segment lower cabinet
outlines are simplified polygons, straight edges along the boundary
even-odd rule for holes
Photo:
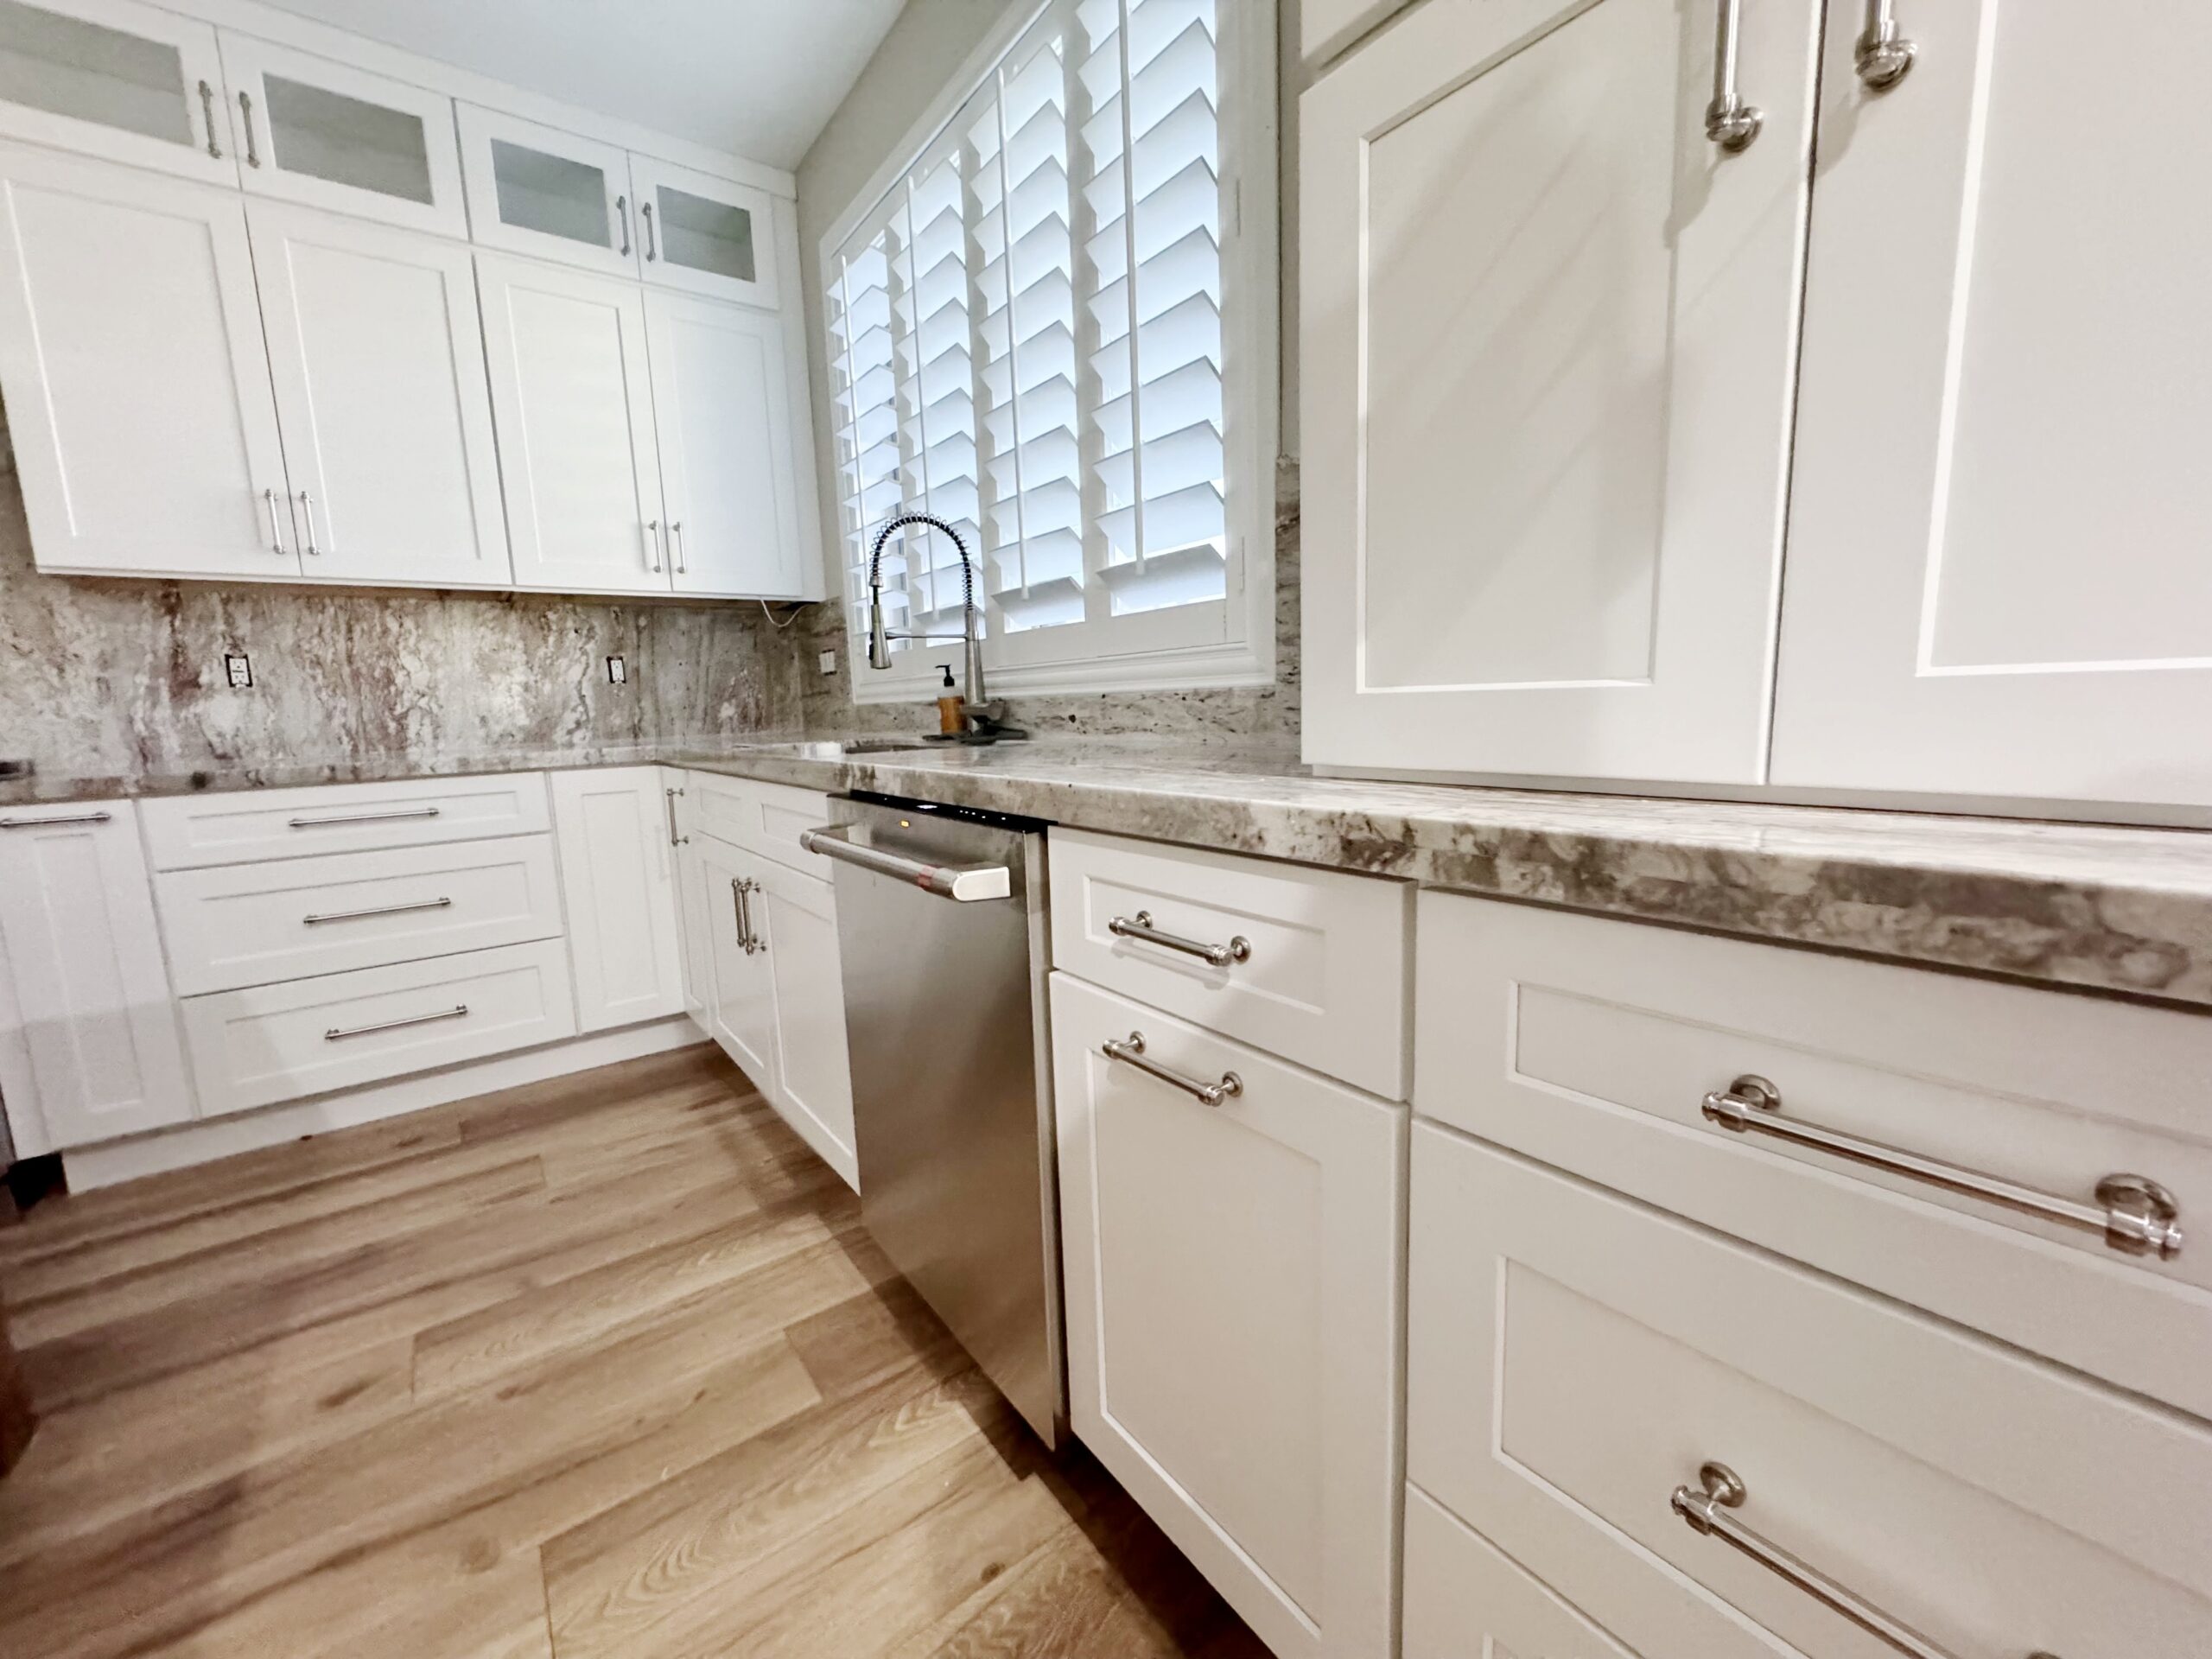
[[[134,810],[131,803],[0,810],[0,1018],[11,1008],[15,1032],[0,1043],[0,1092],[6,1096],[17,1154],[25,1156],[188,1122],[195,1112]]]
[[[596,1032],[684,1011],[683,943],[679,928],[676,827],[657,766],[554,772],[550,781],[576,988],[580,1030]]]
[[[840,950],[832,884],[755,859],[750,902],[754,929],[762,942],[773,988],[779,1056],[776,1105],[790,1126],[850,1185],[858,1187],[851,1077],[845,1022]]]
[[[1410,1487],[1406,1495],[1402,1659],[1469,1659],[1478,1655],[1516,1659],[1635,1659],[1635,1656],[1419,1490]]]
[[[1058,972],[1052,994],[1071,1417],[1075,1432],[1281,1659],[1309,1655],[1370,1659],[1393,1652],[1399,1435],[1402,1197],[1407,1112],[1230,1039]],[[1107,1054],[1106,1043],[1130,1046],[1140,1033],[1144,1069]],[[1191,1091],[1235,1074],[1236,1085],[1209,1103]],[[1179,1087],[1153,1067],[1192,1081]]]
[[[707,1024],[709,1033],[772,1103],[779,1093],[774,994],[766,944],[759,932],[753,890],[757,861],[741,850],[707,836],[694,842],[698,874],[698,906],[690,919],[705,937],[712,983]]]

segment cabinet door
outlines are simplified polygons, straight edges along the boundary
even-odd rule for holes
[[[473,239],[479,245],[575,264],[608,274],[636,277],[639,263],[636,238],[639,218],[631,194],[627,151],[614,146],[462,102],[456,109]]]
[[[210,25],[132,0],[0,0],[0,134],[216,182],[237,184],[215,31]]]
[[[774,991],[763,933],[763,908],[753,889],[760,862],[750,855],[708,837],[697,841],[701,893],[708,927],[713,976],[713,998],[710,1033],[766,1097],[774,1100],[778,1091]]]
[[[765,191],[633,154],[631,157],[631,177],[637,192],[642,271],[649,283],[773,309],[779,302],[772,200]]]
[[[300,543],[307,575],[369,582],[505,588],[512,579],[472,264],[467,247],[429,236],[279,203],[253,200],[248,214]]]
[[[1393,1652],[1399,1428],[1402,1185],[1406,1112],[1139,1004],[1055,972],[1052,1001],[1071,1418],[1075,1432],[1281,1659],[1318,1655],[1365,1659]],[[1136,1033],[1146,1060],[1205,1084],[1235,1074],[1240,1088],[1212,1105],[1103,1051]]]
[[[552,800],[582,1031],[598,1031],[683,1012],[683,993],[676,865],[659,768],[646,766],[552,773]]]
[[[1961,0],[1900,7],[1901,29],[1918,48],[1910,72],[1888,92],[1873,93],[1853,73],[1854,9],[1831,7],[1783,636],[1773,779],[1791,785],[2009,796],[2063,803],[2212,806],[2212,756],[2202,737],[2212,711],[2212,484],[2202,440],[2212,425],[2212,322],[2202,306],[2202,274],[2212,263],[2212,199],[2183,183],[2212,159],[2202,88],[2212,68],[2212,13],[2145,0],[2113,0],[2082,29],[2060,9]],[[2126,85],[2126,120],[2084,120],[2084,88]]]
[[[220,35],[222,62],[233,97],[232,111],[242,181],[249,191],[461,238],[468,232],[451,99],[435,92],[226,29]]]
[[[1702,114],[1715,60],[1712,0],[1439,0],[1410,13],[1319,81],[1301,101],[1306,760],[1368,770],[1744,784],[1763,776],[1808,191],[1817,5],[1744,8],[1738,82],[1764,124],[1749,147],[1731,154],[1707,139]]]
[[[662,775],[662,791],[664,806],[675,827],[680,928],[683,950],[683,987],[685,1008],[702,1028],[710,1029],[713,988],[712,935],[697,841],[697,816],[686,773],[669,768]]]
[[[645,300],[654,408],[674,588],[685,594],[797,597],[803,584],[798,492],[802,483],[793,459],[791,404],[780,320],[772,314],[649,289]]]
[[[502,256],[479,254],[477,266],[516,586],[565,592],[667,593],[671,586],[664,551],[658,450],[647,361],[643,294],[638,284]]]
[[[855,1147],[852,1088],[834,891],[830,882],[800,874],[762,860],[753,867],[758,886],[752,901],[762,937],[773,942],[766,956],[775,989],[779,1085],[774,1104],[796,1132],[856,1191],[859,1179]]]
[[[235,192],[29,149],[1,145],[0,370],[35,560],[41,569],[109,573],[297,577],[300,569],[243,204]]]
[[[0,810],[0,945],[10,965],[29,1065],[46,1128],[54,1147],[73,1147],[186,1122],[194,1112],[135,816],[127,803],[106,807],[58,806]]]

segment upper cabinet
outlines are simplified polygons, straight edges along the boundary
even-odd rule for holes
[[[2085,30],[2056,8],[1974,0],[1900,0],[1896,25],[1915,49],[1909,73],[1886,92],[1871,89],[1855,59],[1860,8],[1830,5],[1773,761],[1774,781],[1796,787],[1942,791],[2072,803],[2212,804],[2212,474],[2203,458],[2212,420],[2212,324],[2202,280],[2212,265],[2212,200],[2188,183],[2212,160],[2202,89],[2212,71],[2212,12],[2144,0],[2111,0]],[[2125,84],[2127,120],[2084,119],[2082,89]]]
[[[0,134],[215,182],[237,183],[224,78],[213,27],[134,0],[0,0]]]
[[[1701,92],[1714,83],[1717,31],[1673,0],[1432,0],[1377,36],[1309,90],[1301,105],[1306,756],[1335,767],[1737,785],[1758,781],[1764,764],[1810,162],[1817,5],[1751,6],[1721,36],[1739,93],[1762,117],[1740,135],[1709,122]]]
[[[245,204],[235,191],[26,147],[0,144],[0,374],[33,546],[41,568],[79,572],[299,577],[302,564],[260,318]]]
[[[456,108],[473,236],[480,245],[579,264],[611,275],[637,276],[636,207],[631,193],[629,155],[621,148],[464,103]]]
[[[452,100],[442,94],[226,30],[220,38],[223,65],[233,97],[232,113],[243,182],[252,192],[462,238],[467,232]]]
[[[633,154],[631,157],[632,180],[637,193],[642,270],[648,283],[770,308],[779,304],[771,197],[760,190]]]

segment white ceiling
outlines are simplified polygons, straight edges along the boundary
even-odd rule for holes
[[[794,168],[851,86],[899,12],[905,0],[275,0],[283,10],[588,109],[630,120],[780,168]]]

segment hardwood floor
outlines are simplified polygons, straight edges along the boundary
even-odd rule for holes
[[[706,1656],[1164,1656],[1265,1659],[1259,1643],[1081,1450],[1047,1457],[866,1238],[855,1199],[714,1051],[694,1048],[40,1206],[0,1233],[0,1288],[42,1424],[20,1467],[0,1484],[0,1651],[13,1659],[706,1659]]]

